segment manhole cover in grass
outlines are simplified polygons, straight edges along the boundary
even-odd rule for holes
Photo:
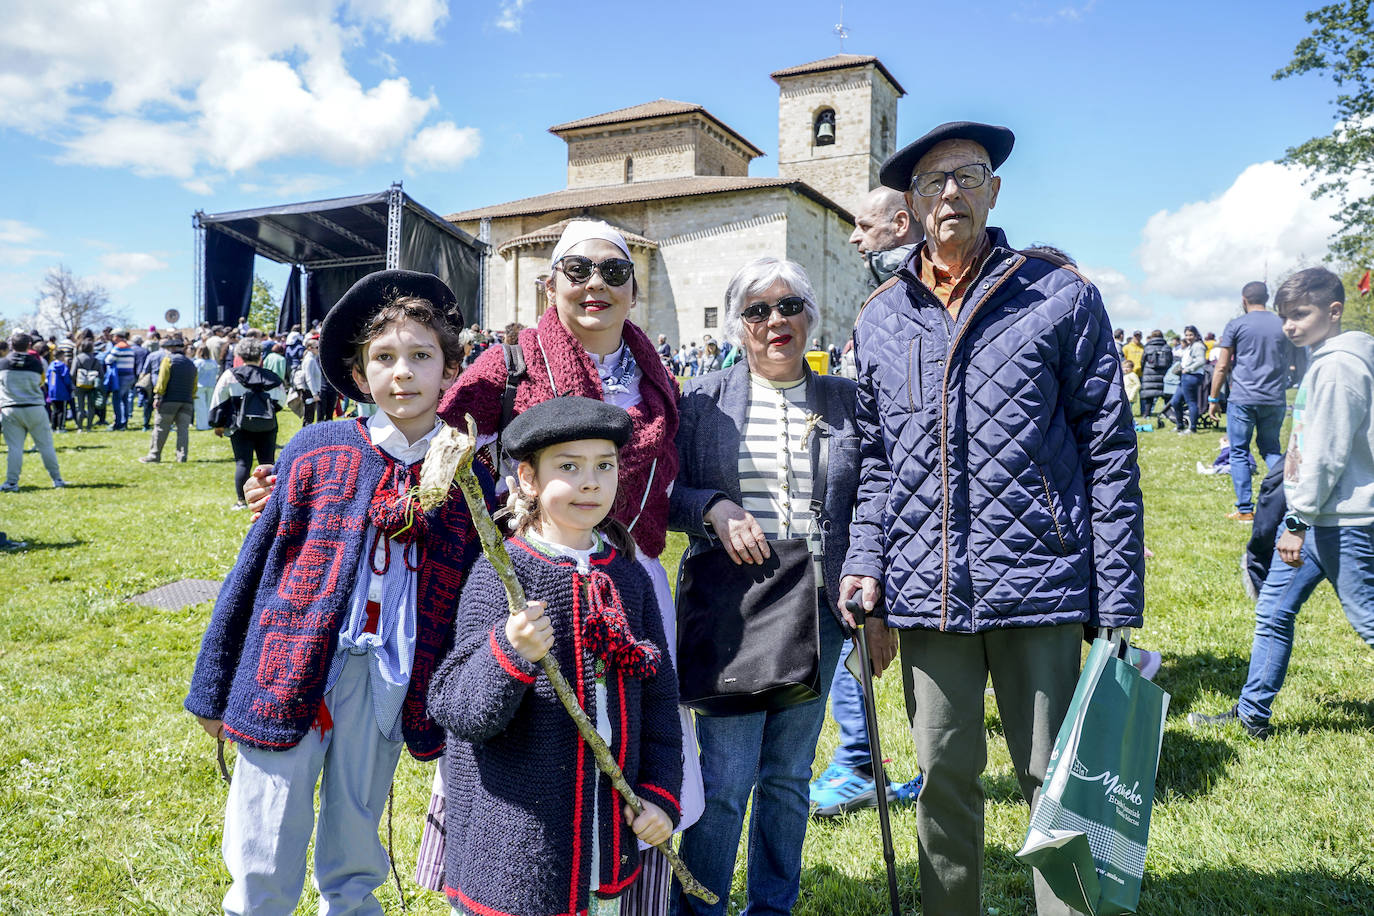
[[[132,597],[129,601],[136,604],[174,610],[212,600],[217,597],[222,583],[214,580],[196,579],[182,579]]]

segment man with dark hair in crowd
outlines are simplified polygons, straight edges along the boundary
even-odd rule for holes
[[[1240,725],[1252,738],[1265,739],[1271,734],[1272,705],[1284,683],[1294,646],[1295,620],[1303,605],[1324,578],[1331,584],[1350,623],[1362,640],[1374,648],[1374,422],[1374,338],[1362,332],[1341,330],[1346,295],[1340,277],[1321,267],[1299,271],[1285,281],[1276,292],[1275,305],[1285,336],[1296,347],[1307,348],[1312,362],[1294,402],[1293,429],[1284,466],[1284,495],[1287,507],[1255,608],[1256,621],[1247,679],[1235,705],[1218,714],[1189,713],[1190,726]]]
[[[1223,387],[1229,374],[1231,387],[1226,406],[1226,424],[1230,453],[1230,469],[1235,496],[1235,509],[1225,517],[1234,521],[1253,522],[1255,509],[1252,495],[1252,468],[1249,457],[1252,433],[1257,449],[1270,469],[1282,460],[1280,433],[1286,411],[1287,372],[1291,363],[1291,348],[1283,332],[1283,320],[1265,307],[1269,297],[1266,284],[1254,280],[1242,288],[1243,314],[1227,323],[1216,349],[1216,358],[1208,402],[1208,416],[1216,417]]]
[[[0,491],[13,492],[18,490],[26,439],[31,437],[54,486],[58,488],[67,486],[61,476],[53,441],[53,432],[46,408],[43,390],[45,370],[42,360],[30,352],[34,339],[21,331],[10,338],[10,353],[0,359],[0,421],[7,450],[6,480],[0,486]]]

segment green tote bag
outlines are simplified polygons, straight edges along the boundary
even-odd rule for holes
[[[1056,740],[1040,796],[1032,812],[1027,837],[1017,857],[1040,870],[1049,886],[1062,901],[1091,916],[1134,913],[1139,901],[1157,770],[1169,697],[1160,687],[1144,679],[1134,667],[1117,657],[1123,644],[1100,637],[1092,644],[1069,709]]]

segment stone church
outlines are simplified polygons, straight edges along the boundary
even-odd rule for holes
[[[492,246],[485,270],[485,326],[499,329],[511,321],[533,324],[546,307],[543,288],[553,247],[568,219],[583,217],[602,219],[622,230],[630,246],[641,291],[631,318],[654,339],[662,332],[674,345],[711,335],[719,339],[725,289],[732,274],[750,258],[766,255],[785,257],[803,264],[815,288],[823,319],[817,333],[827,344],[847,338],[856,312],[870,290],[869,275],[848,239],[854,228],[852,211],[878,179],[879,166],[895,149],[897,101],[905,92],[878,58],[844,53],[770,74],[779,87],[778,177],[749,177],[749,163],[765,153],[700,105],[663,99],[550,127],[568,145],[567,188],[549,193],[453,214],[448,219]]]

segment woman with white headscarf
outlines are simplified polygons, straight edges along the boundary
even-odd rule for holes
[[[654,582],[666,633],[675,634],[675,617],[667,575],[659,559],[667,534],[668,492],[678,470],[674,438],[678,427],[677,384],[663,366],[650,339],[628,318],[639,291],[629,250],[621,234],[603,221],[575,220],[569,223],[553,252],[546,291],[550,306],[535,327],[522,329],[515,344],[524,360],[525,374],[515,385],[512,414],[555,396],[573,394],[600,399],[628,410],[634,423],[632,437],[620,453],[619,492],[612,516],[627,525],[636,542],[638,558]],[[466,415],[472,414],[483,442],[495,442],[503,422],[503,402],[509,380],[507,347],[492,347],[464,372],[441,404],[439,414],[448,424],[463,428]],[[669,872],[664,860],[656,852],[646,856],[642,877],[621,897],[623,914],[665,912]],[[680,830],[692,824],[700,814],[702,802],[701,780],[689,720],[684,710],[685,767]],[[676,651],[670,635],[669,651]]]

